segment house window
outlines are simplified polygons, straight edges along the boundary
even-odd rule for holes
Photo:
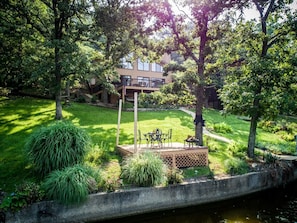
[[[132,82],[131,77],[130,75],[122,75],[121,77],[121,81],[124,86],[131,86],[131,80]]]
[[[153,78],[151,79],[152,85],[151,83],[152,87],[158,88],[164,85],[165,83],[165,79],[159,78]]]
[[[147,77],[140,77],[136,78],[138,79],[138,85],[142,87],[148,87],[149,85],[149,78]]]
[[[152,63],[152,71],[155,72],[163,72],[163,68],[160,64],[156,63]]]
[[[138,59],[138,64],[137,62],[138,66],[138,70],[147,71],[149,71],[149,63],[148,62],[144,62],[140,59]]]
[[[133,65],[132,64],[131,59],[128,55],[128,57],[122,58],[120,61],[120,68],[129,69],[133,69]]]

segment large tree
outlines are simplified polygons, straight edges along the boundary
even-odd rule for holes
[[[111,92],[116,93],[113,83],[118,77],[116,70],[119,64],[120,60],[129,54],[134,51],[134,39],[136,38],[137,28],[134,15],[133,10],[137,1],[127,0],[113,0],[111,1],[105,0],[99,1],[92,1],[94,12],[94,19],[95,31],[90,38],[96,41],[92,41],[94,47],[99,50],[102,54],[101,67],[106,68],[100,70],[96,75],[100,83],[103,87],[103,98],[104,102],[107,102],[107,93]]]
[[[222,90],[221,95],[225,110],[249,116],[251,120],[248,142],[248,156],[253,159],[256,142],[256,134],[257,124],[260,119],[267,117],[271,118],[276,117],[284,104],[284,95],[290,91],[292,83],[296,82],[295,74],[296,68],[292,62],[296,59],[296,42],[293,34],[295,22],[286,4],[292,1],[262,0],[252,0],[254,5],[259,14],[259,23],[252,21],[245,22],[238,24],[230,33],[229,40],[233,41],[228,47],[224,48],[224,59],[228,68],[229,74],[226,79],[226,82]]]
[[[12,89],[14,87],[13,91],[17,91],[22,88],[25,84],[25,80],[29,78],[29,74],[24,69],[22,60],[26,46],[24,44],[24,39],[28,39],[30,36],[29,28],[26,24],[26,22],[24,18],[19,17],[17,11],[11,9],[11,8],[7,1],[1,1],[0,4],[0,75],[0,87]]]
[[[150,1],[142,8],[149,16],[151,25],[145,30],[154,34],[156,31],[161,29],[168,38],[163,43],[163,51],[158,46],[158,51],[162,53],[166,52],[170,53],[176,51],[183,55],[185,59],[191,59],[194,63],[196,67],[195,93],[196,101],[195,131],[196,138],[199,139],[199,145],[203,145],[203,127],[204,121],[202,116],[202,112],[204,100],[205,74],[205,67],[207,58],[211,53],[209,42],[212,36],[209,31],[211,24],[215,23],[224,12],[229,9],[239,7],[243,1],[231,0],[227,0],[223,1],[219,0],[192,1],[180,1],[180,3],[176,2],[177,5],[188,7],[189,13],[178,14],[173,11],[172,6],[167,0],[162,1]]]
[[[5,0],[4,5],[6,11],[1,11],[1,15],[5,20],[5,15],[9,15],[8,16],[4,25],[6,29],[12,27],[12,41],[7,38],[4,41],[3,45],[8,46],[14,49],[18,49],[18,58],[12,57],[12,64],[18,63],[17,72],[14,76],[18,83],[25,80],[31,82],[31,86],[43,80],[42,85],[46,85],[51,88],[55,98],[56,104],[56,110],[55,119],[62,119],[61,90],[63,79],[72,74],[78,72],[78,67],[81,65],[82,59],[79,55],[79,49],[77,42],[82,35],[86,34],[88,22],[88,14],[90,10],[90,6],[86,0],[77,0],[73,1],[63,0],[46,0],[28,1],[22,0],[18,1],[10,0]],[[7,36],[5,29],[1,29],[2,36]],[[8,70],[0,70],[7,76]],[[30,74],[30,77],[23,78],[25,74]],[[17,47],[12,46],[16,43]],[[24,35],[22,31],[26,31]]]
[[[55,98],[56,106],[55,119],[63,119],[62,111],[61,96],[64,83],[71,79],[85,79],[91,76],[96,76],[102,85],[112,91],[111,82],[117,74],[114,69],[123,55],[128,54],[132,42],[130,28],[128,27],[133,27],[133,17],[130,17],[129,5],[130,1],[117,0],[109,1],[104,0],[100,1],[78,0],[71,1],[67,0],[42,0],[30,1],[22,0],[18,1],[12,0],[6,0],[1,3],[0,17],[2,18],[0,32],[1,43],[3,47],[0,51],[1,55],[6,55],[0,59],[2,69],[0,69],[1,77],[5,75],[5,78],[1,79],[1,85],[8,87],[24,86],[26,84],[32,87],[40,86],[48,90]]]

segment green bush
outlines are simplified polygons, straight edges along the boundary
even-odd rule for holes
[[[258,123],[258,127],[268,132],[274,132],[274,127],[276,126],[276,122],[275,121],[267,120],[263,120]]]
[[[295,140],[295,135],[293,133],[289,133],[285,131],[280,131],[276,133],[279,135],[280,135],[280,137],[286,141],[290,142]]]
[[[77,97],[75,101],[79,103],[85,103],[86,101],[86,100],[81,94],[78,98]]]
[[[99,187],[106,191],[110,192],[115,191],[121,187],[122,185],[122,180],[120,179],[121,171],[121,167],[118,161],[117,160],[113,160],[107,164],[102,172],[101,183],[100,181]]]
[[[148,151],[143,153],[135,154],[126,158],[122,167],[122,178],[131,184],[138,186],[155,186],[160,185],[166,183],[167,167],[163,162],[159,155]]]
[[[291,136],[293,136],[293,133],[296,132],[297,128],[297,124],[292,122],[289,122],[285,120],[272,121],[268,120],[263,120],[259,122],[258,126],[264,130],[272,133],[282,132],[281,134],[285,133],[290,135],[287,139],[283,138],[287,141],[291,141],[293,140]]]
[[[34,132],[29,138],[25,146],[26,153],[29,159],[33,164],[35,169],[41,176],[45,176],[52,171],[59,170],[72,165],[83,162],[84,157],[86,152],[90,144],[90,139],[86,132],[80,128],[75,126],[69,122],[65,122],[59,121],[47,127],[43,127],[37,131]]]
[[[227,147],[228,151],[230,151],[234,157],[235,156],[241,158],[245,157],[247,152],[247,147],[241,144],[236,142],[233,142],[227,145],[229,146]]]
[[[234,159],[229,159],[225,161],[226,172],[229,174],[234,175],[238,175],[247,173],[249,171],[249,167],[247,163],[245,161],[238,158],[232,158]]]
[[[256,147],[267,150],[272,153],[277,154],[286,154],[291,155],[295,154],[296,151],[295,146],[291,146],[296,144],[294,143],[296,142],[290,142],[274,144],[269,142],[257,142]]]
[[[91,147],[88,151],[85,157],[85,162],[86,162],[92,166],[99,166],[103,163],[109,161],[110,157],[109,153],[110,149],[109,145],[105,142],[101,141],[100,145],[96,144]]]
[[[49,199],[53,199],[58,201],[63,204],[77,204],[81,203],[86,200],[89,193],[95,191],[97,186],[95,180],[96,176],[91,168],[79,164],[60,170],[53,171],[45,180],[44,184],[43,184],[46,194]]]
[[[223,122],[224,123],[218,123],[214,124],[213,128],[215,132],[220,133],[231,133],[232,131],[232,127],[227,124]]]
[[[277,157],[271,154],[273,153],[269,152],[266,152],[268,153],[264,153],[264,159],[267,164],[272,164],[276,162],[277,161]]]
[[[143,93],[139,94],[138,103],[139,101],[139,107],[148,108],[153,108],[160,107],[162,98],[162,94],[159,92],[152,92],[154,93],[147,94]]]
[[[5,196],[0,206],[0,210],[8,211],[17,211],[29,205],[42,200],[44,197],[44,191],[41,190],[39,185],[35,183],[31,182],[25,182],[17,187],[14,193],[8,194],[10,195]]]
[[[177,184],[182,183],[184,178],[183,173],[183,171],[177,168],[170,168],[172,169],[168,169],[167,176],[167,180],[168,184]]]

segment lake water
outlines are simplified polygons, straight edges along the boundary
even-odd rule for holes
[[[297,223],[297,180],[295,182],[281,188],[273,189],[243,197],[222,202],[212,203],[212,204],[196,206],[153,213],[130,217],[109,221],[105,221],[105,223],[115,222],[124,223],[201,223],[276,223]]]

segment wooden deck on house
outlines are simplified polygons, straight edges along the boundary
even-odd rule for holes
[[[136,151],[134,145],[119,145],[117,148],[120,154],[123,156],[131,155],[137,152],[141,152],[149,150],[159,154],[163,160],[168,166],[180,168],[189,167],[204,166],[208,166],[208,147],[192,145],[185,144],[174,142],[167,145],[167,144],[160,147],[154,146],[156,147],[150,147],[145,144],[137,145],[137,149]]]

